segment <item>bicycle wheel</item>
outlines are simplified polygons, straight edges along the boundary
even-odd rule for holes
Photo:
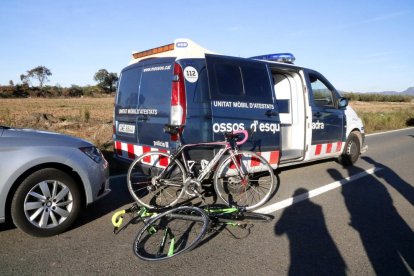
[[[177,160],[171,161],[171,155],[161,152],[149,152],[140,156],[130,165],[127,176],[128,189],[133,198],[136,200],[139,205],[156,209],[174,206],[180,199],[184,192],[183,186],[185,174],[185,170],[181,163]],[[164,177],[160,178],[161,173],[163,173]]]
[[[221,162],[214,176],[214,187],[217,194],[225,203],[229,205],[242,206],[249,210],[259,207],[267,201],[271,195],[275,186],[275,177],[272,168],[266,160],[262,157],[253,152],[245,151],[239,151],[235,157],[234,162],[230,155]],[[239,167],[244,176],[242,178],[236,168]]]
[[[136,237],[134,242],[133,249],[135,255],[144,260],[151,261],[159,261],[164,260],[193,249],[201,240],[207,231],[209,224],[209,219],[207,214],[201,208],[186,206],[182,206],[164,212],[150,220],[143,228]]]

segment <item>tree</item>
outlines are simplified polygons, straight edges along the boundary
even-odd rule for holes
[[[52,74],[50,70],[44,66],[38,66],[30,70],[28,70],[26,75],[22,74],[20,78],[23,83],[31,84],[30,79],[34,79],[39,82],[39,88],[42,89],[44,83],[50,80],[49,79],[49,78]]]
[[[111,92],[115,90],[114,89],[115,84],[118,80],[119,79],[116,73],[110,73],[105,69],[100,69],[96,74],[95,72],[94,79],[97,83],[98,81],[98,86],[105,90],[107,90]]]

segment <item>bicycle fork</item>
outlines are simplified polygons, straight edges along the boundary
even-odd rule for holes
[[[169,246],[167,254],[167,256],[171,256],[174,254],[175,244],[175,237],[172,233],[169,227],[166,227],[166,229],[164,229],[164,233],[158,250],[157,255],[161,256],[163,252],[168,241],[169,239]],[[156,227],[150,227],[149,230],[150,234],[152,235],[156,233],[158,231],[154,228]]]
[[[240,184],[244,187],[246,187],[248,185],[248,181],[247,176],[248,176],[248,172],[245,174],[242,169],[242,165],[243,159],[242,161],[242,156],[238,157],[237,155],[237,151],[236,154],[234,151],[230,151],[230,157],[240,178]]]

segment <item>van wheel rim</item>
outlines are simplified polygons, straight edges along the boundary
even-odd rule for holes
[[[39,228],[53,228],[58,226],[64,222],[70,215],[73,207],[73,197],[69,188],[61,182],[54,180],[46,180],[48,181],[43,181],[35,185],[28,193],[24,201],[24,212],[26,217],[31,224]]]
[[[347,151],[348,155],[353,159],[358,155],[358,150],[357,146],[355,142],[351,140],[348,146]]]

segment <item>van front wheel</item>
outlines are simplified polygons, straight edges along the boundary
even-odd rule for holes
[[[344,150],[342,154],[338,159],[341,164],[346,165],[353,165],[358,159],[360,155],[360,149],[361,145],[360,140],[357,133],[353,132],[351,132],[347,140]]]

